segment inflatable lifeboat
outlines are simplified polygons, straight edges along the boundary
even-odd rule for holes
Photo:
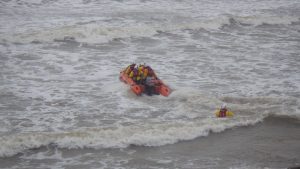
[[[132,91],[137,95],[141,95],[145,90],[145,86],[142,84],[138,84],[131,78],[124,72],[126,71],[122,71],[121,73],[120,71],[120,78],[119,76],[120,81],[124,82],[124,83],[129,85]],[[155,83],[155,94],[159,94],[164,96],[167,97],[171,92],[170,88],[164,84],[161,80],[157,79]]]

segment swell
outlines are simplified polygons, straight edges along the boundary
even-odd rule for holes
[[[279,119],[289,122],[291,120],[296,121],[291,116],[279,115],[280,116],[272,115],[262,116],[258,118],[239,120],[228,122],[230,120],[220,119],[206,119],[210,122],[204,125],[202,122],[182,123],[156,124],[140,126],[137,125],[133,126],[120,126],[112,128],[86,128],[78,130],[62,132],[49,132],[25,133],[0,137],[0,157],[10,157],[28,150],[39,148],[45,146],[54,145],[60,148],[74,149],[91,148],[95,149],[110,148],[125,148],[131,145],[144,146],[160,146],[177,143],[178,141],[192,140],[198,137],[208,136],[211,133],[218,133],[234,127],[251,126],[263,121],[268,117]],[[222,122],[227,121],[226,124]]]
[[[132,125],[133,126],[118,126],[110,128],[84,128],[79,130],[60,132],[41,132],[23,133],[0,137],[0,157],[7,157],[12,156],[27,150],[49,145],[55,145],[61,148],[66,148],[70,149],[77,148],[92,148],[96,149],[107,148],[124,148],[131,145],[146,146],[160,146],[169,144],[173,144],[179,141],[186,140],[191,140],[202,136],[206,136],[213,132],[217,133],[233,127],[253,125],[263,120],[263,116],[250,119],[243,118],[243,120],[221,119],[214,118],[191,122],[177,122],[158,124]]]
[[[265,15],[245,16],[222,15],[215,18],[202,20],[191,18],[187,18],[179,23],[171,20],[173,18],[166,18],[165,21],[155,21],[155,22],[148,20],[152,23],[141,23],[138,25],[130,23],[124,23],[120,25],[113,26],[109,23],[105,23],[97,21],[93,21],[65,26],[40,30],[36,30],[33,32],[26,30],[21,33],[5,34],[2,38],[2,42],[22,43],[51,42],[64,42],[65,39],[70,39],[73,41],[89,43],[105,43],[117,39],[125,39],[135,37],[151,37],[155,35],[158,35],[163,32],[174,33],[184,33],[184,30],[198,30],[202,29],[209,30],[217,30],[226,27],[236,27],[245,28],[252,27],[254,30],[256,26],[267,25],[283,25],[287,26],[293,24],[299,24],[299,17],[289,16],[269,16]]]
[[[239,112],[240,115],[243,116],[250,114],[254,114],[258,112],[263,114],[266,116],[284,116],[297,119],[300,120],[299,101],[299,99],[290,97],[289,98],[283,97],[276,97],[278,98],[270,97],[257,97],[253,98],[241,97],[224,97],[220,98],[220,100],[229,105],[234,111],[235,112]]]

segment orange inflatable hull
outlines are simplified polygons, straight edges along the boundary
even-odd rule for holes
[[[123,71],[120,74],[120,80],[126,84],[130,85],[131,90],[137,95],[141,95],[144,91],[145,90],[145,86],[140,84],[138,84]],[[171,92],[170,88],[164,84],[161,80],[157,80],[155,87],[156,94],[157,93],[158,93],[166,97],[169,96],[169,95]]]

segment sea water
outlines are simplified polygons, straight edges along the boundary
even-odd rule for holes
[[[283,168],[300,165],[300,127],[299,123],[300,115],[300,2],[296,0],[262,0],[258,1],[240,0],[169,0],[163,1],[135,0],[2,0],[0,7],[0,168],[180,168]],[[169,97],[157,96],[136,96],[127,85],[119,81],[119,72],[132,63],[151,65],[161,80],[171,88],[172,92]],[[214,113],[224,102],[235,114],[233,118],[216,118]]]

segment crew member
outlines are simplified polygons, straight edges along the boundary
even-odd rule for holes
[[[135,65],[134,63],[130,65],[126,68],[125,72],[127,75],[131,75],[130,74],[133,70],[136,64]]]
[[[155,90],[156,79],[153,73],[154,72],[149,72],[147,77],[145,81],[145,91],[147,95],[151,96],[151,95],[156,93]]]

